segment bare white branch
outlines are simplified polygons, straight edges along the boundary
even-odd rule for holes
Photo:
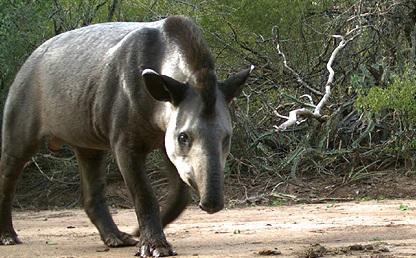
[[[307,98],[312,106],[315,107],[316,107],[313,101],[312,96],[308,94],[305,94],[299,97],[300,98]]]
[[[333,35],[333,37],[342,39],[341,40],[341,41],[337,47],[334,50],[331,55],[326,67],[329,73],[328,79],[326,84],[325,87],[325,94],[317,105],[314,111],[314,115],[321,115],[321,111],[324,106],[328,100],[331,94],[331,86],[333,82],[335,73],[332,67],[332,65],[334,61],[336,56],[341,49],[344,48],[348,41],[346,41],[344,37],[340,35]]]
[[[331,95],[331,87],[333,83],[334,79],[335,73],[332,67],[334,61],[339,51],[343,49],[347,44],[361,33],[361,28],[357,27],[344,34],[347,36],[337,35],[332,35],[332,37],[342,39],[338,45],[333,51],[328,61],[326,66],[329,73],[327,81],[325,85],[325,93],[319,102],[315,107],[313,111],[306,108],[302,108],[290,111],[287,118],[281,115],[276,111],[274,112],[278,117],[288,119],[279,126],[273,127],[278,131],[286,130],[289,127],[295,124],[298,124],[304,121],[308,118],[313,118],[323,122],[326,118],[321,114],[323,108],[328,101]],[[278,54],[282,56],[284,64],[287,69],[291,70],[291,68],[287,66],[287,62],[285,56],[280,50],[278,43],[276,47]],[[313,105],[312,97],[307,94],[300,96],[303,97],[307,97]],[[345,37],[352,34],[355,34],[346,40]],[[300,77],[297,73],[293,71],[294,74]]]
[[[310,110],[305,108],[301,108],[299,109],[293,110],[289,112],[289,116],[287,117],[280,115],[278,116],[287,119],[287,121],[283,123],[279,126],[274,126],[274,128],[278,131],[282,131],[295,124],[299,124],[303,122],[308,118],[314,118],[320,121],[326,120],[320,115],[316,115]],[[303,121],[299,119],[304,118]],[[275,114],[277,113],[275,110]]]
[[[288,121],[289,117],[288,116],[284,116],[279,114],[276,110],[274,110],[274,114],[278,117],[283,119],[287,119]]]
[[[348,21],[346,22],[350,22],[354,20],[359,19],[365,18],[371,16],[381,16],[388,15],[391,11],[394,8],[401,3],[399,2],[401,1],[396,1],[398,2],[394,2],[389,6],[382,11],[378,10],[374,10],[366,13],[362,13],[352,16],[346,20]]]

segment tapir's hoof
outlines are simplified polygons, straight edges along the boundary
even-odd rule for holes
[[[17,236],[9,233],[0,233],[0,245],[12,245],[21,244],[22,242]]]
[[[129,234],[122,232],[117,233],[119,234],[114,234],[112,233],[103,238],[104,243],[109,247],[116,247],[131,246],[135,246],[138,242],[137,240],[133,239],[133,237]]]
[[[135,256],[144,257],[161,257],[172,256],[176,256],[177,254],[172,248],[170,244],[165,240],[161,240],[141,240],[139,245],[139,249],[135,255]]]

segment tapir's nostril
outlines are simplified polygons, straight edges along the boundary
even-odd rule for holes
[[[199,205],[200,209],[201,209],[205,211],[209,214],[212,214],[217,212],[223,209],[224,208],[224,204],[223,202],[207,204],[200,202]]]

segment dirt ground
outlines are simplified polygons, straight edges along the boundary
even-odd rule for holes
[[[416,200],[385,200],[379,201],[315,204],[302,204],[289,206],[237,208],[225,210],[213,215],[209,215],[193,207],[188,208],[182,216],[165,230],[168,239],[174,247],[180,257],[297,257],[416,257]],[[30,211],[14,213],[15,228],[24,244],[15,246],[0,246],[0,257],[132,257],[137,249],[132,247],[108,249],[102,243],[97,232],[82,210],[60,210],[58,211]],[[133,210],[112,210],[116,222],[124,232],[131,232],[135,226],[136,220]]]

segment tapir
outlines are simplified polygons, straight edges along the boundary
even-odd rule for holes
[[[21,243],[13,227],[11,209],[17,181],[25,165],[45,142],[53,150],[65,143],[73,149],[79,166],[84,209],[106,245],[112,247],[138,245],[137,256],[175,256],[175,252],[166,239],[163,227],[177,218],[188,204],[190,188],[194,190],[200,198],[199,207],[208,213],[215,213],[224,207],[223,187],[224,183],[223,171],[230,146],[232,127],[229,107],[231,102],[240,92],[253,67],[247,68],[222,80],[217,79],[213,58],[199,28],[191,19],[180,16],[172,16],[156,22],[122,22],[95,24],[60,34],[46,41],[34,51],[22,66],[10,88],[4,108],[0,168],[0,245],[11,245]],[[111,151],[133,200],[138,221],[139,237],[137,241],[129,234],[120,231],[114,222],[105,203],[104,190],[105,183],[104,156]],[[160,149],[165,157],[169,178],[167,207],[161,211],[145,170],[145,157],[154,149]]]

